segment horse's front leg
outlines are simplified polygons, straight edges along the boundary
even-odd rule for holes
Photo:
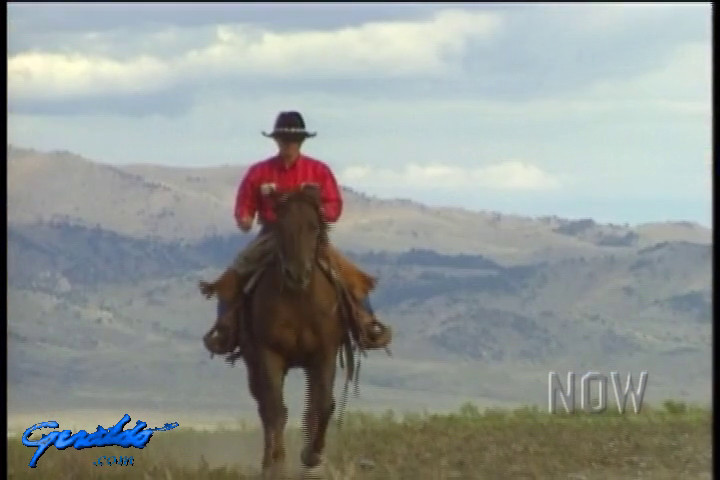
[[[258,362],[249,362],[248,368],[251,392],[257,401],[264,432],[264,450],[262,464],[264,478],[282,478],[286,475],[285,466],[285,456],[284,431],[286,426],[288,412],[283,400],[283,390],[284,380],[287,370],[281,357],[269,351],[259,352]]]
[[[305,421],[306,444],[301,455],[301,461],[305,467],[313,468],[321,464],[325,442],[325,438],[328,425],[335,408],[335,403],[333,397],[333,387],[336,368],[335,356],[327,356],[327,357],[307,368],[308,396],[308,406]]]

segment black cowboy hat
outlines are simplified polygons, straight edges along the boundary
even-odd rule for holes
[[[305,127],[305,123],[301,114],[296,111],[287,111],[279,113],[276,119],[273,131],[270,133],[262,132],[263,135],[267,137],[278,138],[310,138],[316,136],[316,132],[308,132]]]

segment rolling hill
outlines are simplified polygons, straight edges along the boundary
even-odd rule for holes
[[[392,357],[373,352],[363,367],[359,408],[446,409],[468,400],[483,404],[546,404],[548,371],[591,371],[650,372],[647,401],[674,397],[707,403],[711,397],[711,231],[697,224],[680,222],[629,226],[600,224],[590,219],[534,218],[448,208],[431,208],[412,201],[371,197],[344,187],[345,215],[332,231],[332,240],[381,281],[372,298],[381,316],[396,330]],[[10,412],[126,407],[201,412],[255,412],[245,387],[244,368],[230,368],[205,353],[199,338],[209,328],[214,307],[196,292],[197,279],[215,276],[250,237],[239,234],[230,215],[236,186],[246,167],[176,168],[148,165],[111,166],[67,152],[43,152],[8,146],[8,367]],[[289,398],[301,401],[301,378],[295,374],[289,381]]]

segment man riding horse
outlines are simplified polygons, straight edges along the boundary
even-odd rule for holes
[[[282,112],[277,116],[274,129],[270,134],[263,132],[264,136],[274,139],[278,147],[278,155],[252,165],[247,171],[238,189],[234,216],[241,231],[247,232],[251,229],[256,212],[262,227],[260,233],[246,248],[237,255],[232,265],[223,272],[214,283],[200,282],[200,290],[208,298],[217,293],[218,300],[216,324],[204,338],[205,347],[214,354],[231,354],[236,358],[242,354],[242,346],[246,336],[241,319],[245,288],[249,280],[270,261],[276,251],[272,229],[275,219],[274,206],[278,195],[310,185],[316,186],[319,190],[322,206],[321,211],[326,223],[335,223],[341,216],[343,204],[341,194],[331,169],[324,163],[301,153],[300,148],[305,139],[317,134],[306,131],[304,120],[299,112]],[[362,349],[385,348],[390,342],[391,330],[378,321],[369,302],[368,296],[375,284],[375,279],[365,273],[342,255],[326,240],[323,244],[325,257],[332,277],[347,294],[352,303],[352,315],[359,345]]]

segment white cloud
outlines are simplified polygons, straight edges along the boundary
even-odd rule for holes
[[[507,161],[491,165],[473,168],[439,164],[429,164],[425,165],[409,164],[400,170],[362,166],[356,166],[345,168],[339,176],[342,182],[350,184],[354,183],[368,185],[397,185],[419,187],[455,188],[474,187],[502,190],[545,190],[558,188],[562,185],[561,175],[553,175],[544,171],[538,167],[521,161]]]
[[[157,86],[168,80],[168,68],[162,61],[151,57],[139,57],[127,62],[123,62],[101,57],[76,54],[69,55],[33,52],[17,55],[8,61],[8,90],[11,98],[36,97],[51,97],[104,91],[109,88],[118,93],[130,93]]]
[[[474,13],[445,9],[429,21],[401,22],[378,22],[328,31],[306,31],[278,33],[245,25],[219,25],[214,38],[209,45],[191,47],[166,58],[156,55],[141,55],[131,59],[116,59],[98,54],[78,53],[73,54],[41,51],[23,52],[8,58],[8,73],[9,94],[11,99],[33,99],[67,95],[113,93],[126,93],[136,91],[151,91],[181,82],[200,78],[207,79],[214,75],[260,75],[274,77],[305,74],[327,77],[351,75],[355,77],[372,76],[386,77],[451,74],[456,67],[469,39],[491,37],[501,25],[501,18],[496,13]],[[158,33],[166,43],[176,37],[176,31],[164,36]]]

